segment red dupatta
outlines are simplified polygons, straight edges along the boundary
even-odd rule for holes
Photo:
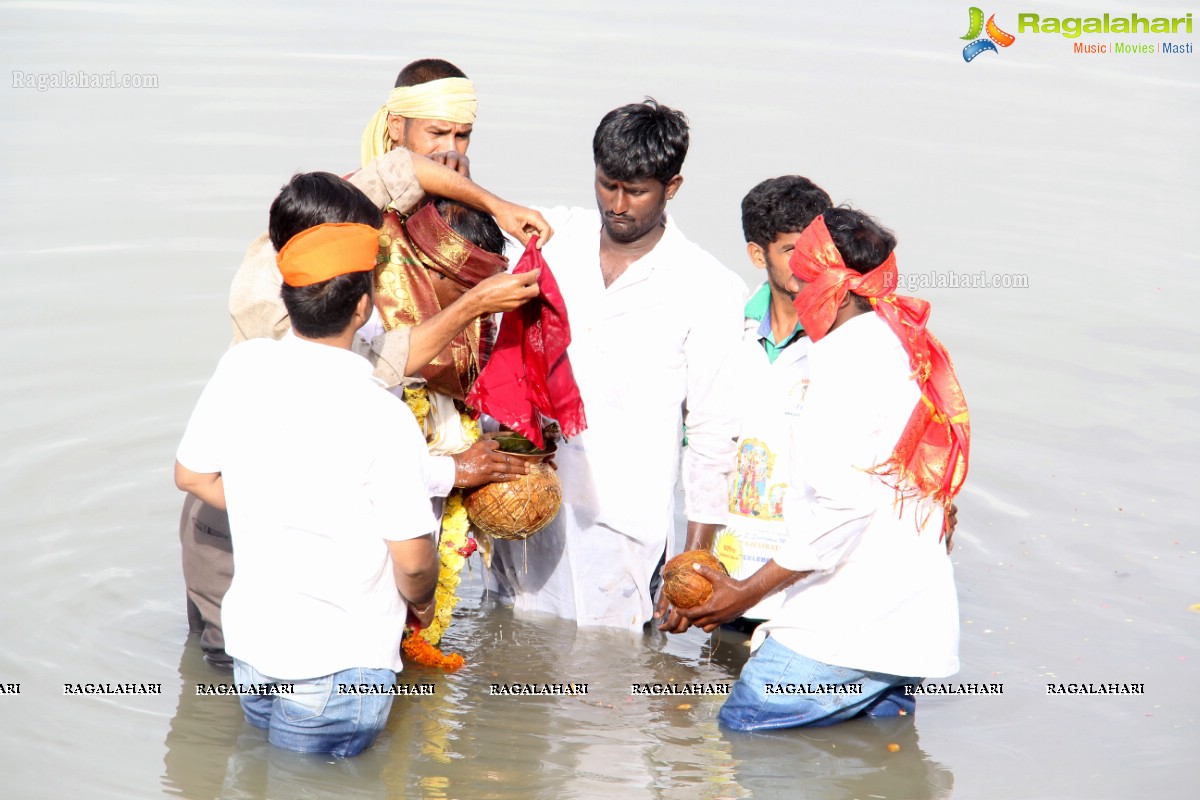
[[[519,274],[535,269],[541,269],[538,281],[540,295],[502,318],[495,347],[487,364],[475,382],[467,398],[468,405],[491,416],[527,438],[540,448],[545,446],[542,432],[543,416],[557,420],[564,438],[573,436],[587,428],[583,403],[567,355],[571,337],[567,310],[557,284],[533,237],[512,273]]]

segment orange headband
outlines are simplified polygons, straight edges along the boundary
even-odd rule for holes
[[[285,284],[294,287],[302,287],[326,281],[343,274],[369,271],[375,268],[379,245],[379,231],[371,226],[354,223],[326,223],[305,230],[292,237],[277,254],[276,260]]]

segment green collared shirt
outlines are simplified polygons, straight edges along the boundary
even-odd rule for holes
[[[744,308],[745,318],[760,321],[757,334],[771,364],[773,363],[784,349],[803,335],[803,329],[798,322],[792,333],[779,343],[775,343],[772,329],[771,310],[771,294],[769,284],[764,283],[749,300]]]

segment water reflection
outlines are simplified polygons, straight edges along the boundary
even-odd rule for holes
[[[410,666],[400,675],[400,684],[434,684],[433,695],[397,697],[388,725],[373,747],[353,760],[293,753],[268,745],[265,732],[246,725],[234,697],[196,696],[195,684],[229,682],[232,676],[205,663],[195,634],[186,640],[180,658],[178,703],[165,742],[163,785],[168,794],[190,798],[400,797],[453,798],[677,797],[698,800],[753,797],[826,798],[864,797],[933,799],[950,797],[953,775],[920,749],[913,719],[858,721],[827,729],[741,735],[719,729],[716,718],[723,696],[645,696],[631,694],[631,683],[731,683],[747,657],[746,637],[725,632],[706,640],[696,631],[683,640],[658,634],[584,629],[551,617],[520,617],[483,596],[478,575],[464,582],[464,599],[443,643],[464,655],[469,666],[455,675]],[[586,695],[510,696],[491,693],[492,684],[587,684]]]
[[[791,800],[844,800],[848,798],[895,798],[901,800],[941,800],[951,797],[954,782],[951,770],[928,756],[920,747],[914,716],[883,720],[860,719],[827,728],[801,729],[764,734],[746,734],[723,731],[723,737],[731,748],[737,784],[757,798],[787,798]]]

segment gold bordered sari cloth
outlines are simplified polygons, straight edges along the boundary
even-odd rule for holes
[[[386,212],[380,236],[380,249],[375,275],[376,305],[386,331],[402,325],[413,327],[443,310],[434,289],[432,270],[468,288],[508,268],[504,257],[483,250],[457,233],[443,220],[432,203],[428,203],[403,222],[394,212]],[[430,389],[462,401],[487,360],[495,324],[489,315],[473,321],[420,372]]]

